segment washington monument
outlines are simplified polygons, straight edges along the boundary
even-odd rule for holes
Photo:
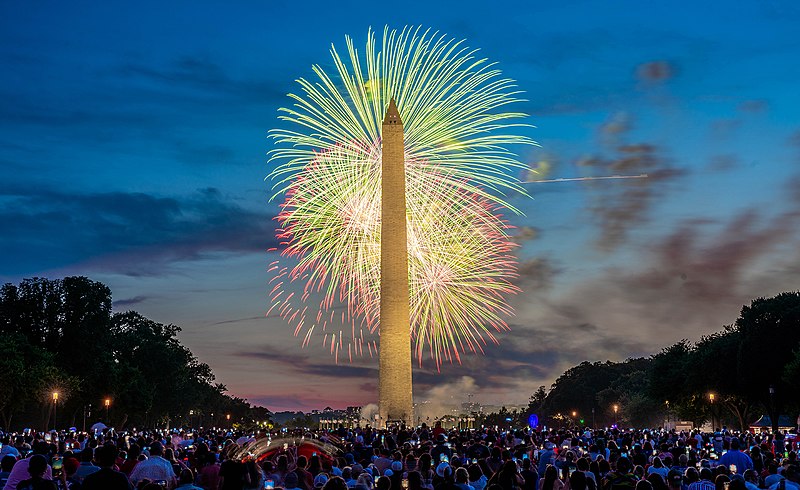
[[[403,125],[395,102],[392,97],[382,125],[382,166],[380,302],[379,400],[379,410],[381,426],[391,422],[402,422],[413,426],[413,415],[409,293],[406,205]]]

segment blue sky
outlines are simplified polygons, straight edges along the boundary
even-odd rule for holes
[[[8,2],[0,5],[0,280],[12,283],[31,276],[85,275],[111,286],[117,310],[135,309],[155,320],[182,326],[181,338],[234,393],[277,410],[367,403],[376,400],[375,359],[337,366],[318,344],[304,350],[280,318],[265,318],[276,206],[270,199],[267,131],[277,126],[277,108],[288,103],[297,78],[311,76],[311,63],[329,66],[331,42],[341,48],[346,33],[363,45],[368,28],[414,24],[437,29],[480,49],[525,91],[529,101],[520,105],[536,127],[528,133],[542,148],[520,148],[521,159],[535,168],[547,161],[549,178],[648,172],[648,180],[528,184],[534,199],[511,198],[525,214],[511,220],[534,231],[518,250],[522,274],[511,330],[482,357],[465,357],[463,365],[445,365],[440,375],[428,366],[414,373],[419,398],[470,385],[480,402],[523,403],[539,384],[549,385],[564,369],[579,362],[650,354],[682,338],[695,340],[732,322],[749,299],[798,288],[800,273],[800,67],[800,6],[790,1],[715,2],[595,1],[535,2],[236,2]]]

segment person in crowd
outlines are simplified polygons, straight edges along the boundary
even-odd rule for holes
[[[48,444],[45,441],[41,440],[33,443],[31,447],[33,453],[25,459],[18,460],[14,465],[9,475],[5,486],[3,490],[18,490],[18,484],[22,481],[30,478],[30,474],[28,471],[28,466],[32,457],[38,455],[44,457],[46,464],[50,449]],[[52,469],[48,463],[43,476],[44,479],[52,480]]]
[[[767,474],[764,479],[764,484],[765,488],[770,488],[776,483],[785,478],[784,476],[779,473],[779,465],[775,461],[771,461],[767,466]]]
[[[669,471],[667,476],[666,483],[668,490],[685,490],[683,487],[683,476],[681,472],[674,469]]]
[[[652,474],[656,474],[661,475],[662,479],[666,479],[669,471],[669,468],[664,465],[661,458],[656,455],[653,459],[652,465],[648,467],[647,472],[648,475]]]
[[[150,455],[147,460],[139,462],[134,468],[130,476],[131,481],[136,484],[140,481],[147,479],[153,482],[166,482],[168,489],[174,489],[177,483],[177,479],[171,463],[163,458],[164,450],[163,444],[159,441],[154,441],[149,448]]]
[[[602,486],[602,490],[633,490],[636,486],[638,480],[633,473],[632,463],[628,458],[623,456],[616,459],[616,470],[608,473],[603,479]]]
[[[178,480],[178,485],[175,490],[205,490],[200,487],[194,484],[194,474],[190,469],[186,468],[186,469],[181,470]]]
[[[576,470],[572,472],[569,476],[569,490],[596,490],[593,480],[587,478],[585,473]]]
[[[63,459],[63,463],[62,472],[59,478],[56,482],[59,490],[81,490],[81,482],[77,476],[77,472],[80,466],[79,460],[73,457],[70,457]]]
[[[246,470],[244,463],[233,457],[232,452],[233,445],[228,445],[226,449],[227,453],[225,458],[221,463],[218,476],[219,480],[219,490],[243,490]],[[294,483],[297,484],[296,480]]]
[[[475,488],[469,484],[469,473],[467,468],[461,467],[456,469],[455,474],[455,486],[460,490],[475,490]]]
[[[78,481],[81,482],[89,475],[99,470],[101,468],[94,464],[94,449],[88,446],[79,452],[80,464],[75,476]]]
[[[304,456],[300,455],[297,459],[296,467],[294,472],[296,473],[298,477],[299,487],[303,490],[312,490],[314,487],[313,482],[314,476],[307,470],[308,464],[308,459]]]
[[[524,479],[523,490],[538,490],[538,484],[539,476],[537,472],[534,468],[532,461],[528,457],[522,459],[522,469],[520,472],[520,476]],[[481,490],[480,488],[475,490]],[[587,466],[588,469],[588,463]]]
[[[790,464],[783,472],[784,479],[777,482],[768,488],[771,490],[800,490],[800,467]]]
[[[204,455],[205,463],[200,470],[198,476],[198,484],[205,490],[217,490],[219,487],[219,479],[220,465],[214,453],[210,452]],[[281,480],[280,484],[276,482],[276,486],[280,486],[284,483]]]
[[[18,459],[15,456],[8,453],[0,459],[0,490],[3,490],[7,482],[13,468]]]
[[[40,454],[35,454],[30,458],[27,470],[29,474],[29,478],[21,481],[17,484],[17,490],[58,490],[57,486],[52,480],[43,478],[48,468],[47,458]]]
[[[539,480],[539,490],[565,490],[565,483],[559,478],[559,471],[554,465],[548,465],[544,472],[544,477]]]
[[[539,454],[539,459],[537,471],[540,476],[545,474],[546,469],[548,465],[553,465],[555,462],[555,457],[554,444],[547,440],[544,444],[544,448]]]
[[[171,465],[175,474],[178,475],[185,469],[188,469],[187,465],[176,457],[174,448],[164,448],[164,459],[168,461]]]
[[[690,484],[688,490],[717,490],[713,480],[713,473],[710,468],[702,467],[698,475],[698,479]]]
[[[585,477],[592,480],[590,485],[597,489],[597,479],[595,474],[591,470],[591,465],[589,461],[586,457],[582,457],[577,459],[575,464],[576,470],[584,473]]]
[[[322,490],[347,490],[347,486],[345,481],[342,477],[334,476],[328,479],[328,480],[322,488]]]
[[[719,474],[714,478],[714,483],[716,490],[725,490],[727,486],[731,481],[729,477],[725,474]]]
[[[284,479],[284,487],[283,485],[284,490],[299,490],[298,483],[298,478],[296,473],[292,472],[287,473]]]
[[[81,490],[132,490],[133,486],[127,476],[123,473],[114,469],[118,453],[117,447],[112,444],[107,444],[98,448],[95,452],[95,457],[99,470],[87,476],[81,484]]]
[[[498,472],[493,475],[489,480],[488,484],[491,485],[495,483],[501,486],[505,490],[519,489],[522,488],[525,482],[519,472],[516,462],[512,460],[506,460]]]
[[[128,449],[126,455],[125,460],[118,469],[127,475],[130,475],[132,471],[139,461],[139,457],[141,454],[142,450],[141,446],[136,443],[132,443]]]
[[[639,480],[636,484],[634,488],[636,489],[634,490],[653,490],[653,487],[651,483],[647,480]]]
[[[746,490],[759,490],[759,479],[757,471],[754,469],[750,469],[745,471],[743,475],[744,480],[746,488]]]
[[[408,489],[406,490],[424,490],[422,475],[417,471],[410,471],[407,475],[407,479]],[[353,488],[356,486],[350,487],[348,483],[348,488]]]
[[[738,438],[732,438],[730,442],[730,449],[726,453],[722,455],[719,461],[720,465],[727,467],[735,466],[737,472],[741,474],[745,472],[746,470],[754,468],[754,463],[750,456],[740,451],[740,442]]]
[[[244,490],[263,490],[264,474],[254,459],[249,459],[244,464]]]
[[[661,475],[657,473],[652,473],[647,476],[646,480],[650,482],[654,490],[668,490],[668,488],[665,479],[661,477]]]

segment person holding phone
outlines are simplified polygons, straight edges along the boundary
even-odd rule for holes
[[[65,458],[62,462],[61,472],[57,481],[58,490],[80,490],[81,488],[80,482],[76,474],[80,464],[77,458]],[[53,464],[54,476],[56,472],[55,461]]]
[[[548,465],[545,470],[544,477],[539,479],[539,486],[538,490],[565,490],[566,485],[559,477],[558,473],[559,473],[558,469],[552,465]]]

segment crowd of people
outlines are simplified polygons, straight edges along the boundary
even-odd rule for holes
[[[797,441],[791,433],[732,432],[724,428],[713,433],[700,431],[593,429],[582,428],[501,430],[496,428],[449,430],[423,425],[416,428],[397,427],[381,430],[368,427],[320,431],[235,433],[228,430],[159,430],[120,432],[107,428],[91,434],[74,430],[40,433],[33,431],[0,435],[0,490],[175,490],[243,490],[247,489],[290,490],[770,490],[800,490],[800,468],[797,458]]]

